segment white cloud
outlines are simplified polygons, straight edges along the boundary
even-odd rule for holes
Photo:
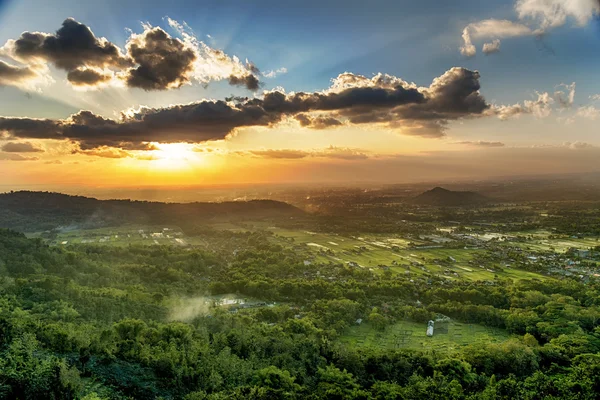
[[[540,36],[550,29],[567,24],[567,20],[573,20],[577,26],[584,26],[596,15],[600,14],[600,2],[596,0],[517,0],[514,6],[518,22],[507,20],[488,19],[466,25],[462,34],[463,44],[460,48],[461,54],[470,57],[474,56],[476,51],[473,41],[480,39],[497,39],[513,37],[535,35]],[[486,47],[490,50],[494,48],[490,46]]]
[[[476,53],[476,49],[474,45],[472,43],[470,32],[468,27],[466,27],[463,31],[462,37],[464,42],[463,46],[460,47],[460,51],[463,56],[468,57],[473,57]]]
[[[525,114],[529,114],[534,116],[537,118],[547,118],[552,112],[552,108],[555,101],[553,97],[547,92],[540,93],[536,91],[537,99],[533,100],[525,100],[522,104],[518,103],[513,105],[492,105],[492,106],[487,114],[496,115],[500,120],[505,120]]]
[[[482,52],[487,55],[495,53],[498,53],[500,50],[501,41],[498,39],[494,39],[492,42],[488,43],[484,43],[483,47],[482,48]]]
[[[489,19],[470,24],[464,28],[462,36],[463,40],[463,46],[461,46],[461,52],[464,56],[473,57],[476,53],[476,49],[472,42],[479,39],[496,39],[530,35],[532,32],[530,28],[522,24],[506,20]],[[488,50],[494,50],[495,40],[491,43],[487,44]],[[495,48],[499,49],[500,44],[499,39]],[[484,52],[486,47],[484,44]],[[498,50],[489,52],[495,52]]]
[[[577,141],[575,142],[567,142],[563,143],[563,146],[568,148],[574,150],[586,149],[595,148],[595,146],[589,143]]]
[[[284,74],[285,74],[288,72],[287,68],[284,67],[274,70],[267,71],[262,73],[262,76],[266,78],[274,78],[279,75]]]
[[[567,90],[566,94],[564,91],[555,91],[554,97],[561,106],[565,108],[570,108],[574,102],[576,83],[574,82],[569,85],[563,84],[558,85],[558,87],[563,87]]]
[[[593,18],[594,14],[600,13],[600,3],[595,0],[517,0],[515,6],[515,10],[519,19],[532,19],[540,24],[540,29],[544,30],[564,25],[570,17],[574,19],[577,25],[584,26]]]
[[[590,106],[585,106],[579,107],[576,113],[576,116],[592,120],[595,120],[600,117],[600,109],[595,107],[596,106],[588,105]]]

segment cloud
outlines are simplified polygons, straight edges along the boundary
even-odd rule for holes
[[[294,117],[300,124],[303,127],[307,127],[320,130],[343,125],[343,123],[337,119],[332,117],[320,116],[312,116],[305,114],[299,114]]]
[[[493,147],[503,147],[506,145],[502,142],[494,141],[493,142],[489,141],[462,141],[458,142],[454,142],[451,144],[455,144],[462,145],[476,147],[488,148]]]
[[[287,68],[283,67],[276,70],[272,70],[264,72],[262,74],[263,77],[271,79],[283,74],[285,74],[288,72]]]
[[[228,80],[232,85],[239,86],[244,86],[250,90],[257,90],[260,86],[260,82],[258,78],[260,71],[255,65],[247,60],[243,63],[235,56],[230,56],[226,54],[221,50],[213,48],[197,38],[194,32],[185,22],[180,23],[166,16],[169,26],[175,30],[183,38],[183,42],[187,48],[192,50],[197,57],[192,67],[191,76],[197,81],[203,84],[213,81]]]
[[[330,146],[324,149],[307,151],[302,150],[284,149],[249,150],[251,151],[237,153],[242,155],[246,153],[262,158],[275,159],[286,159],[291,160],[302,159],[310,157],[317,158],[326,158],[346,160],[357,160],[368,159],[369,157],[364,151],[357,149]]]
[[[0,50],[1,54],[27,65],[23,68],[11,66],[5,63],[0,64],[0,84],[16,81],[17,76],[22,80],[33,78],[34,70],[45,67],[44,72],[49,76],[48,63],[67,72],[67,80],[75,86],[95,87],[101,84],[124,82],[128,87],[146,90],[164,90],[173,89],[195,82],[206,84],[212,81],[229,80],[236,85],[242,84],[252,90],[258,89],[260,71],[250,62],[243,63],[235,56],[231,57],[220,50],[212,48],[196,38],[187,25],[167,18],[168,23],[181,37],[173,37],[160,27],[154,27],[144,24],[142,33],[137,34],[132,32],[126,43],[124,51],[106,39],[97,37],[89,27],[69,17],[63,23],[61,28],[54,34],[38,32],[24,32],[17,40],[9,39]],[[13,77],[5,79],[1,76],[9,74]]]
[[[310,154],[310,152],[300,150],[282,149],[277,150],[273,149],[266,150],[253,150],[248,152],[251,154],[262,158],[277,159],[299,159],[308,157]]]
[[[563,146],[573,150],[590,149],[596,148],[597,147],[589,143],[576,141],[578,142],[564,142]]]
[[[460,51],[462,55],[469,58],[475,56],[476,54],[476,48],[472,43],[471,35],[469,30],[468,27],[463,30],[462,36],[464,44],[460,47]]]
[[[35,73],[27,67],[23,68],[11,65],[0,60],[0,85],[15,85],[20,82],[25,81],[35,76]]]
[[[552,109],[555,99],[547,92],[536,92],[537,99],[533,100],[525,100],[522,105],[518,103],[513,105],[494,105],[486,112],[489,114],[496,115],[499,119],[504,120],[520,116],[524,114],[529,114],[533,115],[537,118],[543,118],[547,117],[552,113]]]
[[[19,154],[5,153],[0,153],[0,161],[35,161],[40,159],[37,157],[33,157],[23,156]]]
[[[105,73],[104,71],[91,68],[80,68],[69,71],[67,75],[67,79],[72,85],[77,86],[96,86],[102,83],[105,83],[111,80],[114,76],[110,73]]]
[[[94,156],[104,158],[118,159],[123,158],[131,157],[133,155],[128,152],[121,149],[109,147],[101,147],[97,148],[88,150],[76,150],[72,153],[87,155],[88,156]]]
[[[44,77],[42,72],[43,68],[39,66],[29,66],[21,67],[12,65],[0,60],[0,86],[13,86],[30,90],[40,83],[48,83],[50,80]]]
[[[582,26],[586,25],[594,16],[600,13],[600,3],[596,0],[517,0],[515,4],[515,11],[520,19],[531,19],[537,22],[543,30],[564,25],[569,18],[573,19],[577,25]]]
[[[36,146],[30,142],[9,142],[0,147],[3,152],[26,153],[37,152],[44,152],[44,150]]]
[[[244,76],[240,76],[230,75],[228,79],[229,84],[236,86],[241,86],[253,91],[258,90],[260,86],[260,82],[256,76],[252,74],[249,74]]]
[[[595,94],[588,97],[593,101],[597,101],[600,100],[600,94]]]
[[[462,36],[464,45],[460,47],[461,54],[467,57],[473,57],[476,53],[476,49],[473,44],[473,40],[484,39],[496,39],[490,43],[486,43],[483,47],[484,53],[489,54],[499,51],[500,43],[498,39],[530,35],[532,32],[530,28],[522,24],[507,20],[487,19],[467,25],[463,30]]]
[[[492,105],[486,113],[498,116],[501,120],[505,120],[525,114],[529,114],[533,115],[537,118],[545,118],[551,115],[553,111],[564,111],[561,109],[568,109],[572,107],[574,103],[576,90],[576,82],[569,84],[563,84],[557,85],[557,88],[563,88],[566,90],[557,90],[552,94],[545,92],[535,92],[538,99],[530,100],[525,100],[522,105],[519,103],[511,105]],[[577,116],[595,119],[594,108],[593,106],[579,107],[576,113]],[[561,117],[561,120],[567,123],[573,122],[572,117],[565,118]]]
[[[325,157],[338,159],[349,160],[361,160],[369,158],[369,157],[365,151],[357,149],[329,146],[328,148],[320,152],[316,153],[315,157]]]
[[[13,137],[17,138],[36,139],[34,138],[45,139],[65,139],[61,131],[62,121],[46,119],[21,118],[13,117],[0,117],[0,131],[8,134]]]
[[[190,82],[191,74],[193,70],[193,64],[196,60],[197,56],[193,49],[187,46],[180,40],[172,37],[162,29],[158,27],[146,29],[141,35],[132,34],[126,46],[128,56],[132,59],[136,66],[128,70],[123,78],[129,87],[140,88],[146,90],[163,90],[180,87],[185,84]]]
[[[64,163],[60,160],[48,160],[50,161],[45,161],[44,164],[49,165],[61,165]]]
[[[475,56],[476,50],[473,41],[479,39],[498,39],[523,36],[535,36],[540,39],[549,30],[566,24],[569,19],[573,20],[577,26],[585,26],[591,19],[600,14],[600,2],[596,0],[516,0],[514,7],[518,22],[507,20],[488,19],[466,25],[462,33],[463,44],[460,48],[461,54],[468,57]],[[499,48],[499,41],[497,46],[487,46],[487,50]],[[484,53],[487,45],[483,45]],[[539,42],[546,47],[543,42]]]
[[[574,101],[576,85],[575,81],[569,85],[563,84],[558,85],[558,87],[563,87],[567,90],[566,94],[564,91],[555,91],[554,98],[563,108],[569,108],[573,105]]]
[[[482,52],[487,55],[497,53],[501,50],[500,49],[501,41],[498,39],[494,39],[492,42],[488,43],[484,43],[483,47],[482,48]]]
[[[300,116],[300,122],[316,128],[322,128],[342,124],[380,124],[405,134],[426,137],[444,137],[448,121],[485,116],[489,106],[479,92],[479,72],[455,67],[434,79],[429,87],[420,88],[399,78],[380,74],[372,78],[346,73],[333,80],[331,88],[324,91],[309,93],[301,92],[286,94],[280,91],[265,92],[262,98],[239,99],[235,101],[203,100],[195,103],[159,108],[144,107],[123,112],[119,120],[106,118],[87,111],[82,111],[62,120],[0,117],[0,131],[16,138],[38,138],[71,140],[78,143],[84,151],[105,146],[116,147],[126,150],[147,150],[147,142],[193,142],[197,143],[225,139],[239,128],[258,126],[273,126],[289,116],[308,115]]]
[[[97,38],[89,27],[76,21],[69,17],[63,23],[61,28],[54,34],[50,34],[38,32],[24,32],[17,40],[9,40],[3,48],[17,60],[27,62],[43,61],[51,63],[60,69],[69,71],[82,67],[90,66],[103,68],[108,67],[123,67],[129,65],[130,61],[124,56],[119,48],[104,38]]]
[[[595,106],[590,105],[588,106],[583,106],[578,108],[576,114],[576,116],[592,120],[597,120],[600,116],[600,108],[595,107]]]

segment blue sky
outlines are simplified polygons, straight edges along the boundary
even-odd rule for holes
[[[262,90],[325,92],[338,75],[347,72],[369,78],[378,73],[388,74],[416,84],[425,95],[433,80],[455,67],[478,72],[479,94],[485,98],[487,111],[447,115],[436,121],[435,132],[412,133],[414,121],[402,117],[399,121],[386,120],[386,125],[355,123],[347,112],[312,114],[311,118],[332,116],[338,119],[333,129],[300,129],[293,120],[279,119],[276,128],[239,126],[214,142],[201,135],[195,140],[180,136],[174,141],[213,146],[225,152],[265,149],[313,149],[310,157],[317,157],[321,148],[359,149],[374,154],[406,154],[454,151],[492,151],[482,147],[539,148],[548,146],[583,149],[600,146],[596,126],[600,116],[600,105],[598,71],[600,63],[600,23],[597,17],[598,5],[595,0],[573,0],[562,21],[552,21],[542,12],[527,14],[527,10],[561,0],[359,1],[310,1],[297,2],[233,0],[217,1],[158,1],[108,0],[100,2],[84,1],[0,0],[0,45],[7,44],[0,60],[14,67],[33,68],[34,63],[41,62],[49,80],[42,85],[0,81],[0,116],[68,121],[69,116],[83,110],[117,121],[121,111],[146,105],[157,110],[179,104],[219,100],[231,95],[262,99]],[[165,18],[187,24],[197,39],[229,56],[250,61],[263,72],[285,69],[272,79],[258,74],[263,86],[258,91],[250,92],[243,87],[228,84],[226,75],[208,80],[206,85],[192,79],[178,88],[170,87],[160,91],[118,85],[84,90],[72,87],[66,79],[67,73],[48,59],[23,60],[10,53],[9,43],[26,31],[54,34],[68,16],[89,27],[97,37],[105,37],[124,52],[132,31],[139,35],[152,27],[159,27],[178,40],[185,39]],[[472,34],[477,55],[461,53],[464,29]],[[485,56],[481,46],[496,39],[501,40],[500,51]],[[512,34],[500,29],[501,21],[531,33]],[[47,142],[39,142],[46,151],[36,158],[61,155]],[[20,136],[7,130],[8,140],[25,140],[38,138],[33,133]],[[124,154],[131,149],[106,141],[100,145]],[[574,97],[565,104],[560,99],[568,98],[570,89],[559,85],[575,83]],[[77,137],[73,153],[88,151],[81,140]],[[483,34],[477,31],[481,23],[490,20],[493,26]],[[153,136],[139,142],[162,142]],[[0,162],[16,158],[0,155]]]
[[[485,97],[507,102],[520,100],[532,90],[546,90],[561,82],[578,81],[582,97],[600,92],[600,83],[595,77],[600,60],[600,29],[595,22],[583,28],[564,27],[548,33],[545,42],[554,49],[555,55],[545,53],[531,36],[504,40],[502,52],[492,57],[479,56],[467,60],[455,50],[461,45],[461,30],[470,22],[488,18],[514,19],[513,2],[504,0],[440,2],[436,0],[418,1],[312,1],[294,2],[231,0],[223,1],[148,1],[110,0],[100,1],[4,1],[0,17],[0,42],[16,37],[24,31],[54,32],[68,15],[90,26],[98,36],[103,36],[122,46],[128,37],[125,27],[139,32],[141,21],[164,26],[163,16],[188,23],[201,38],[211,34],[217,47],[243,58],[248,58],[265,70],[286,66],[289,72],[275,83],[291,90],[319,90],[327,86],[331,78],[344,71],[367,75],[383,71],[423,85],[452,66],[463,66],[481,71]]]

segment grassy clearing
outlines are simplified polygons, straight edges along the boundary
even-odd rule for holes
[[[426,324],[407,321],[403,321],[387,327],[383,332],[378,331],[367,323],[349,328],[339,340],[343,343],[358,347],[362,346],[383,349],[389,349],[402,348],[420,350],[430,350],[438,352],[453,352],[468,344],[477,343],[488,343],[505,341],[511,337],[506,331],[496,328],[491,328],[476,324],[461,323],[454,321],[449,322],[447,333],[434,332],[433,337],[426,337]]]
[[[47,239],[51,245],[65,246],[75,244],[92,244],[117,246],[140,245],[186,245],[191,244],[178,227],[174,226],[139,226],[131,226],[103,228],[82,230],[71,230],[58,233],[54,238]],[[30,237],[44,237],[42,233],[31,234]]]
[[[502,272],[496,272],[498,265],[487,265],[481,268],[470,263],[476,256],[484,253],[486,249],[412,249],[408,248],[409,241],[405,239],[380,236],[349,237],[304,231],[286,230],[277,229],[273,231],[280,240],[287,245],[293,244],[301,247],[299,251],[304,251],[307,257],[322,263],[357,263],[360,267],[372,269],[376,273],[383,273],[385,269],[381,265],[388,266],[393,273],[402,274],[409,276],[419,276],[429,273],[436,275],[444,276],[449,279],[492,280],[497,276],[507,279],[547,279],[542,275],[525,271],[507,268]]]

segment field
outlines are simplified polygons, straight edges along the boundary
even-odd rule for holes
[[[104,228],[80,230],[67,230],[57,233],[56,236],[49,237],[44,235],[44,233],[37,233],[29,235],[31,237],[40,237],[46,239],[50,245],[54,245],[63,246],[75,244],[97,244],[118,246],[137,245],[135,244],[148,245],[184,245],[193,244],[190,238],[186,238],[182,231],[177,226],[124,226],[122,227]]]
[[[479,343],[501,342],[510,338],[509,334],[503,330],[495,328],[485,327],[481,325],[461,323],[454,321],[449,322],[447,333],[439,333],[434,331],[434,335],[430,338],[426,334],[427,324],[407,321],[402,321],[386,328],[383,332],[378,331],[369,324],[365,323],[351,327],[346,332],[339,340],[344,343],[359,347],[373,347],[383,349],[389,349],[402,348],[418,350],[430,350],[438,352],[453,352],[468,344]]]
[[[596,237],[576,238],[561,238],[555,239],[541,238],[534,236],[534,239],[526,242],[517,243],[515,244],[526,250],[541,251],[547,251],[564,252],[570,248],[583,249],[589,249],[600,245],[600,241]]]
[[[342,263],[370,269],[376,273],[382,273],[387,269],[395,273],[418,276],[428,273],[442,275],[450,279],[493,280],[496,275],[506,279],[548,279],[545,276],[527,271],[507,268],[500,272],[489,265],[483,266],[469,264],[475,256],[485,253],[485,249],[448,249],[438,248],[416,249],[408,247],[409,241],[402,238],[383,236],[348,237],[336,235],[293,230],[272,229],[273,233],[285,243],[299,246],[309,259],[324,263]]]
[[[273,232],[273,241],[287,247],[293,247],[295,251],[304,256],[307,262],[343,264],[359,268],[367,268],[377,274],[382,274],[387,271],[409,277],[429,274],[441,276],[447,279],[492,280],[498,277],[515,280],[524,279],[548,279],[542,275],[526,271],[510,268],[499,269],[500,265],[485,264],[481,265],[475,259],[487,251],[482,248],[462,248],[456,249],[434,248],[418,248],[410,247],[410,240],[394,235],[379,235],[347,236],[298,230],[283,229],[258,223],[239,224],[223,223],[211,225],[213,229],[238,232],[257,229]],[[178,226],[133,226],[80,230],[67,230],[59,232],[50,237],[45,233],[32,234],[31,237],[43,237],[50,245],[63,246],[78,244],[98,244],[115,246],[142,245],[209,246],[210,239],[202,236],[186,236]],[[557,249],[565,250],[570,247],[587,248],[595,244],[595,239],[576,239],[550,240],[541,231],[531,240],[525,243],[510,243],[534,250],[546,250],[550,248],[549,242]],[[425,244],[419,240],[416,244]]]

